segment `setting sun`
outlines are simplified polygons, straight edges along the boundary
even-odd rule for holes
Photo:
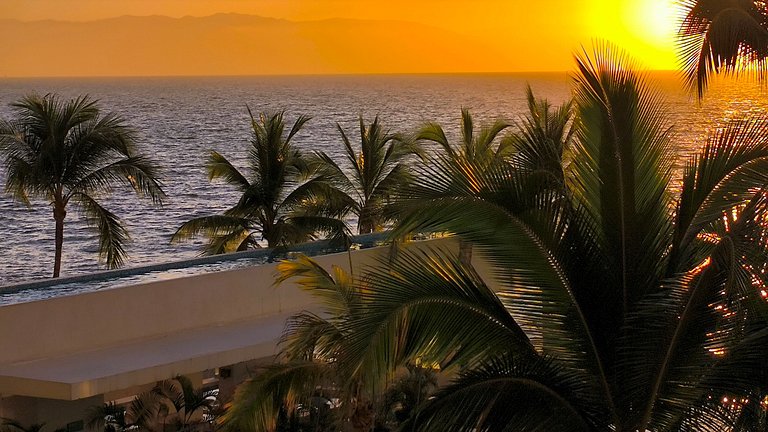
[[[670,70],[677,68],[677,55],[674,42],[678,24],[678,7],[673,0],[630,0],[619,2],[608,0],[593,0],[590,5],[588,15],[588,32],[591,38],[611,41],[629,52],[645,66],[651,69]]]
[[[660,46],[668,46],[672,44],[679,25],[677,16],[679,15],[678,8],[674,0],[636,0],[629,3],[624,12],[630,25],[630,31],[639,37],[648,39],[648,41]]]

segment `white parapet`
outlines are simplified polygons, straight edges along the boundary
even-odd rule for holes
[[[273,356],[287,317],[302,310],[311,310],[316,307],[313,297],[290,282],[275,287],[276,263],[257,266],[122,287],[89,293],[0,307],[0,370],[0,394],[61,400],[78,400],[116,392],[170,378],[178,374],[189,374],[245,361]],[[325,268],[335,265],[347,269],[351,263],[356,272],[391,250],[387,247],[314,257]],[[434,247],[457,250],[456,242],[448,238],[413,244],[409,247]]]

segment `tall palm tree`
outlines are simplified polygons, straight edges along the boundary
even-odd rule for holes
[[[9,120],[0,122],[0,152],[3,156],[7,172],[6,189],[14,198],[29,206],[31,198],[46,199],[51,205],[55,222],[55,253],[53,277],[60,276],[65,221],[68,205],[74,205],[85,214],[86,220],[99,232],[99,257],[111,268],[121,267],[126,256],[125,245],[129,237],[119,218],[100,204],[97,198],[119,186],[131,187],[139,196],[148,197],[156,204],[160,204],[165,195],[157,178],[157,168],[147,157],[137,153],[134,134],[122,118],[113,113],[102,115],[96,102],[85,95],[65,102],[54,94],[43,96],[31,95],[11,104],[15,115]]]
[[[242,194],[238,202],[222,214],[196,218],[184,223],[172,237],[172,243],[204,234],[209,240],[203,251],[208,254],[215,254],[245,250],[250,247],[258,247],[262,238],[270,248],[312,239],[317,230],[334,233],[343,232],[343,223],[337,219],[316,214],[308,210],[318,205],[320,184],[316,181],[301,182],[310,177],[310,169],[305,158],[294,146],[292,140],[310,118],[303,116],[299,117],[285,135],[284,112],[262,113],[256,119],[249,109],[252,132],[251,145],[248,151],[248,171],[242,173],[224,156],[215,151],[211,152],[206,166],[210,180],[221,179],[236,189]]]
[[[762,78],[766,71],[768,55],[768,8],[763,0],[680,0],[684,18],[679,33],[679,42],[686,79],[690,88],[695,89],[701,99],[708,85],[711,75],[722,72],[728,73],[752,71]]]
[[[579,57],[575,83],[575,142],[564,172],[565,189],[551,183],[539,188],[533,197],[525,185],[532,172],[515,164],[473,173],[472,179],[437,165],[408,191],[412,199],[423,203],[419,212],[409,212],[398,231],[425,230],[451,231],[474,243],[494,268],[494,280],[483,280],[471,267],[443,254],[405,253],[368,271],[353,318],[342,327],[348,339],[344,360],[371,387],[382,382],[399,367],[416,359],[461,373],[454,384],[442,390],[405,430],[436,431],[724,431],[756,430],[768,403],[768,316],[766,268],[768,246],[768,124],[764,120],[736,121],[711,137],[701,152],[687,160],[680,183],[673,181],[673,152],[666,116],[640,74],[612,48],[606,47],[591,58]]]
[[[352,213],[358,218],[357,228],[358,234],[367,234],[377,231],[381,231],[389,220],[385,210],[396,190],[403,187],[411,178],[407,157],[419,153],[418,147],[395,134],[391,134],[383,128],[377,116],[372,123],[366,125],[361,115],[359,119],[360,142],[359,153],[354,147],[341,125],[336,124],[344,147],[345,166],[340,165],[324,152],[320,151],[316,152],[313,159],[314,164],[321,179],[329,184],[328,196],[325,204],[336,207],[336,212],[341,215]]]

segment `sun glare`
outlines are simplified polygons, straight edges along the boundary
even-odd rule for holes
[[[626,0],[622,1],[608,0],[592,0],[588,18],[590,36],[594,39],[603,39],[614,43],[642,61],[642,66],[652,69],[675,69],[677,65],[677,56],[675,50],[675,41],[678,24],[678,7],[675,0]]]
[[[677,7],[674,0],[637,0],[629,2],[624,12],[629,31],[635,36],[646,41],[651,44],[661,46],[670,44],[674,39],[678,27],[677,16]]]

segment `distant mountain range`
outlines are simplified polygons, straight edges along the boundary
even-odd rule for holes
[[[86,22],[41,21],[27,22],[0,19],[0,76],[122,76],[303,74],[458,72],[486,72],[525,70],[525,62],[499,44],[484,44],[448,30],[409,22],[336,19],[300,22],[238,14],[219,14],[206,17],[171,18],[160,16],[129,16]]]

